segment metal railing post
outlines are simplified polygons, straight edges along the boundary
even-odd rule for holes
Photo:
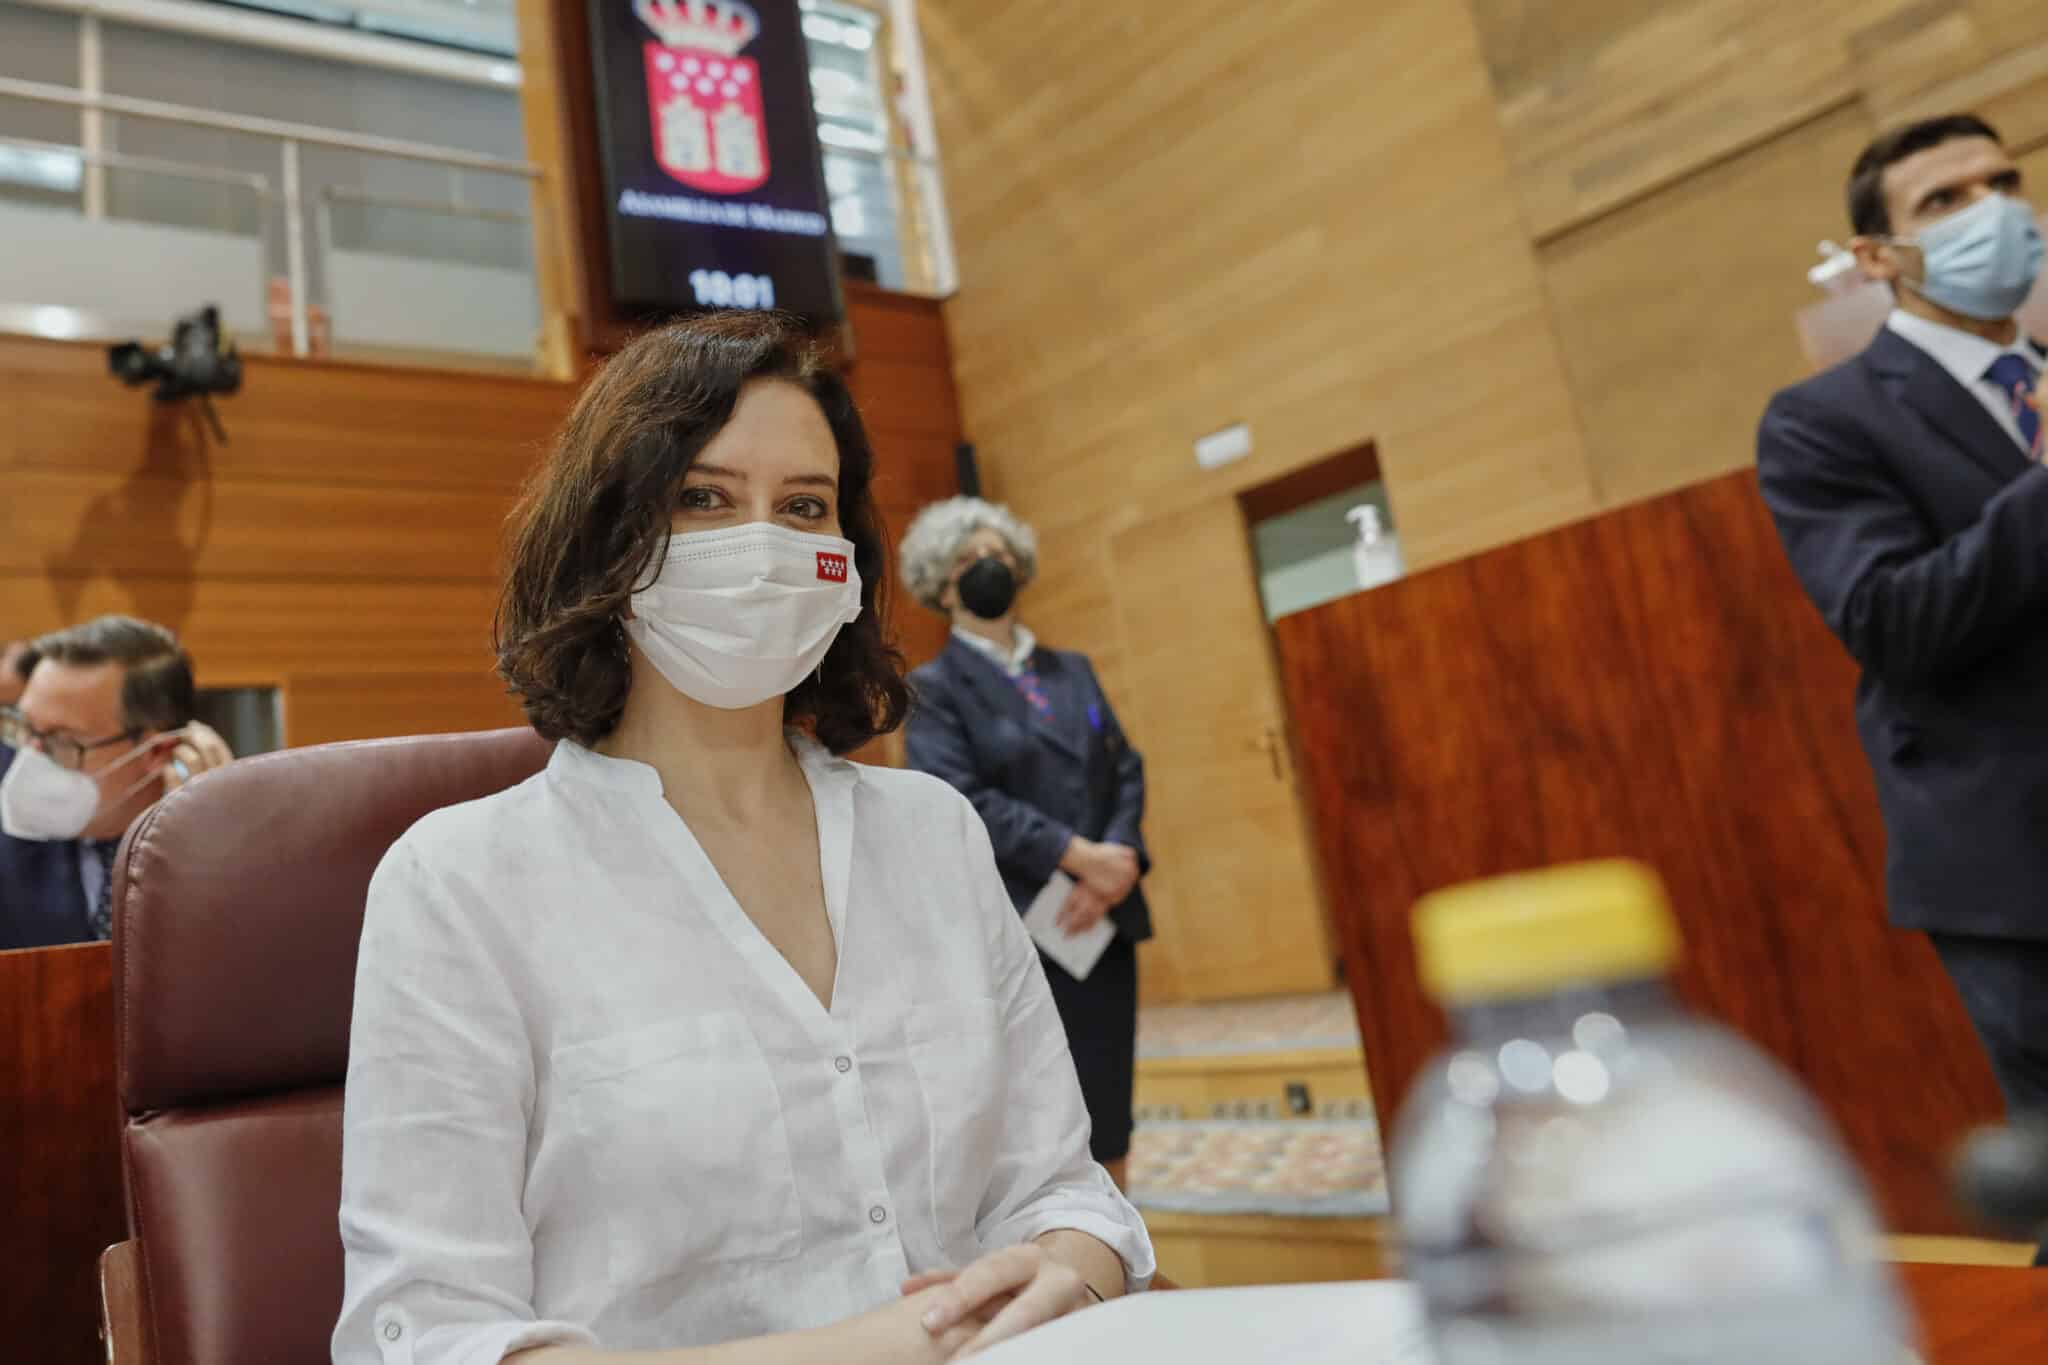
[[[101,26],[97,15],[85,14],[79,18],[79,63],[81,92],[95,98],[103,94],[103,66]],[[107,181],[104,165],[88,158],[83,169],[83,210],[86,218],[96,220],[105,217]],[[89,106],[80,110],[80,143],[89,158],[97,157],[105,153],[105,117],[98,108]]]
[[[286,228],[287,276],[290,295],[290,314],[293,355],[305,358],[310,348],[307,303],[307,270],[299,143],[295,139],[287,138],[281,141],[282,165],[282,183]]]

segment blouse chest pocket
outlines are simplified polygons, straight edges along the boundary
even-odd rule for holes
[[[905,1036],[931,1128],[930,1154],[931,1200],[942,1245],[972,1233],[990,1184],[1000,1146],[1009,1084],[1000,1009],[993,999],[970,998],[913,1007],[905,1022]]]
[[[695,1265],[787,1258],[801,1249],[801,1217],[790,1147],[778,1088],[765,1055],[741,1015],[717,1014],[675,1020],[559,1049],[551,1059],[565,1109],[586,1159],[581,1164],[605,1223],[611,1282],[618,1287],[636,1286],[685,1273]]]

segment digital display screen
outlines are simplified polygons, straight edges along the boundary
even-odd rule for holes
[[[779,308],[826,325],[842,317],[837,248],[831,232],[799,6],[790,0],[588,0],[615,307],[624,315],[646,317],[710,307]]]

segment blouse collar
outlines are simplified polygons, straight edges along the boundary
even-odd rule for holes
[[[645,797],[660,798],[664,793],[660,775],[654,767],[641,761],[603,754],[573,739],[559,739],[546,769],[552,780],[587,783]],[[855,765],[830,753],[821,743],[803,731],[792,729],[784,732],[793,752],[812,784],[858,778]]]

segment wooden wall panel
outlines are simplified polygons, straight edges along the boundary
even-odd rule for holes
[[[488,627],[503,519],[513,494],[574,397],[572,386],[527,379],[246,357],[244,390],[219,406],[230,439],[217,442],[189,406],[164,407],[108,378],[100,346],[0,337],[0,462],[9,496],[0,502],[0,636],[37,633],[108,611],[127,611],[176,629],[193,652],[202,685],[289,684],[298,677],[352,680],[357,733],[409,731],[408,708],[424,699],[408,675],[479,676],[489,666]],[[479,688],[473,706],[424,708],[433,729],[503,724],[503,701]],[[302,737],[287,718],[288,743],[352,728],[330,717]]]
[[[1879,123],[1992,103],[2041,73],[2037,45],[2048,40],[2048,12],[2026,0],[1815,0],[1792,6],[1768,0],[1676,0],[1654,5],[1615,0],[1559,6],[1512,0],[1470,0],[1498,100],[1508,154],[1534,237],[1544,241],[1847,105],[1860,105]]]
[[[88,1365],[106,1358],[95,1336],[98,1298],[95,1271],[99,1252],[126,1236],[118,1146],[111,951],[104,943],[60,948],[0,952],[0,1267],[0,1324],[5,1324],[9,1359],[64,1365]]]
[[[1951,1143],[1969,1126],[1999,1113],[1997,1091],[1965,1015],[1922,936],[1891,931],[1882,922],[1882,827],[1852,720],[1853,668],[1796,586],[1748,473],[1734,474],[1281,620],[1276,632],[1377,1100],[1387,1117],[1442,1031],[1415,979],[1407,918],[1422,891],[1476,877],[1591,856],[1634,855],[1657,865],[1669,883],[1687,945],[1679,983],[1691,998],[1771,1049],[1820,1096],[1880,1191],[1895,1229],[1919,1234],[1953,1228],[1941,1170]],[[1910,1077],[1911,1103],[1900,1103],[1900,1077]]]
[[[2027,139],[2044,131],[2023,117],[2033,103],[2027,88],[2048,73],[2048,11],[2031,0],[1961,0],[1957,3],[1912,6],[1859,47],[1857,78],[1864,100],[1883,123],[1890,123],[1963,109],[1973,109],[1991,118],[2009,138]]]
[[[1935,8],[1912,0],[1812,0],[1791,6],[1768,0],[1676,0],[1647,6],[1635,0],[1602,0],[1571,5],[1536,5],[1517,0],[1470,0],[1495,88],[1510,161],[1532,233],[1543,240],[1855,98],[1855,51],[1904,11]]]
[[[108,375],[102,349],[0,334],[0,469],[126,476],[141,468],[227,481],[507,490],[518,485],[567,407],[564,385],[519,377],[330,364],[306,365],[248,356],[245,393],[216,401],[229,442],[212,442],[196,407],[155,405],[144,390],[127,389]]]
[[[517,700],[507,694],[505,684],[485,667],[457,673],[379,672],[287,675],[282,690],[285,725],[295,746],[392,736],[504,728],[526,723]]]
[[[1692,176],[1543,247],[1541,258],[1564,357],[1583,422],[1595,485],[1607,506],[1632,502],[1752,464],[1756,421],[1770,395],[1802,369],[1798,340],[1787,319],[1817,296],[1786,237],[1807,223],[1816,242],[1841,211],[1841,176],[1874,132],[1866,116],[1853,104]]]
[[[1977,112],[1997,127],[2010,146],[2019,149],[2036,149],[2048,144],[2048,40],[1991,59],[1985,64],[1932,87],[1892,106],[1872,99],[1872,107],[1887,125],[1964,109]]]
[[[491,582],[431,583],[154,578],[11,576],[0,577],[0,634],[33,635],[110,611],[157,621],[183,623],[180,634],[199,666],[202,685],[275,684],[298,673],[414,672],[489,665],[487,629],[496,594]]]
[[[494,579],[498,538],[511,499],[505,491],[422,490],[408,487],[233,481],[210,477],[204,468],[155,472],[148,466],[127,476],[20,472],[8,474],[8,500],[0,510],[0,573],[48,572],[65,577],[136,577],[468,581]]]
[[[1590,514],[1597,505],[1541,280],[1519,211],[1471,18],[1463,6],[1416,0],[1361,6],[1329,0],[1277,8],[1188,0],[1055,8],[944,0],[920,12],[963,283],[947,307],[966,428],[980,451],[990,490],[1038,528],[1043,574],[1022,604],[1047,642],[1088,652],[1143,750],[1153,725],[1174,723],[1175,694],[1142,695],[1126,663],[1149,622],[1125,607],[1169,592],[1199,603],[1224,564],[1146,557],[1168,580],[1131,583],[1108,550],[1120,533],[1232,507],[1239,491],[1375,440],[1410,563],[1434,563]],[[1274,688],[1264,649],[1218,648],[1212,630],[1245,626],[1235,609],[1184,635],[1143,644],[1166,651],[1148,677],[1216,677],[1219,694]],[[1240,793],[1161,767],[1152,780],[1197,792],[1189,829],[1232,827]],[[1237,420],[1251,425],[1253,455],[1218,471],[1197,469],[1190,442]],[[1162,949],[1146,954],[1146,997],[1172,999]],[[1188,891],[1186,912],[1232,918],[1248,910]],[[1226,977],[1229,962],[1197,963],[1201,980]],[[1228,925],[1188,941],[1232,942]]]
[[[1592,510],[1577,432],[1531,253],[1518,218],[1469,18],[1458,6],[1308,4],[1286,10],[1160,0],[1075,13],[964,1],[932,6],[923,21],[963,277],[948,311],[965,416],[999,491],[1039,524],[1093,520],[1090,542],[1165,502],[1221,497],[1378,435],[1408,553],[1426,563],[1473,549],[1465,528],[1489,517],[1527,532]],[[1256,450],[1247,462],[1204,475],[1192,463],[1192,439],[1239,419],[1251,423]]]

